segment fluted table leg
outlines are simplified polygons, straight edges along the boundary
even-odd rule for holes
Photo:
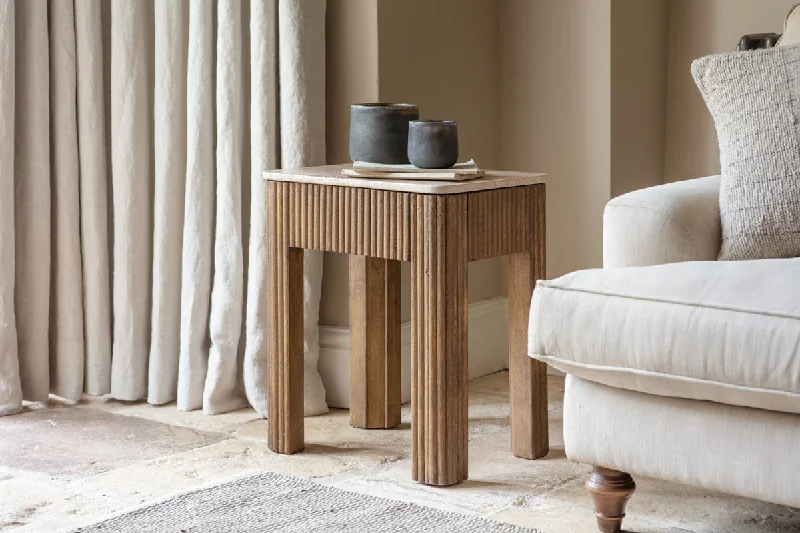
[[[435,196],[418,194],[415,199],[415,229],[412,235],[413,260],[411,280],[412,304],[412,470],[414,479],[432,485],[453,485],[468,478],[467,319],[467,206],[466,195]]]
[[[400,304],[400,261],[390,260],[355,255],[350,257],[350,420],[351,426],[363,428],[391,428],[400,424],[401,417]]]
[[[304,450],[304,378],[303,259],[303,249],[290,248],[288,244],[289,204],[289,184],[274,182],[269,182],[267,188],[268,213],[267,248],[269,261],[267,281],[268,315],[268,374],[269,378],[268,399],[268,447],[278,453],[290,454]]]

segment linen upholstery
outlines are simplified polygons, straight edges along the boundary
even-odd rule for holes
[[[564,405],[564,440],[566,453],[570,460],[629,472],[635,476],[640,475],[662,479],[796,507],[800,505],[800,493],[797,480],[800,469],[800,455],[796,452],[800,439],[800,416],[722,404],[663,397],[609,387],[568,375]]]
[[[785,19],[784,30],[782,35],[778,42],[777,46],[785,46],[800,43],[800,8],[800,4],[794,6]]]
[[[721,242],[719,200],[720,175],[666,184],[635,191],[612,199],[605,207],[603,225],[603,263],[605,267],[643,266],[688,261],[715,260],[719,252]]]
[[[603,384],[654,394],[696,399],[800,414],[800,259],[734,262],[689,262],[655,266],[581,271],[550,281],[539,282],[533,296],[529,332],[529,354],[562,371]]]
[[[791,257],[800,257],[800,126],[800,44],[770,49],[713,55],[696,60],[692,65],[692,73],[714,121],[720,146],[722,177],[720,199],[722,242],[719,260],[734,260]]]

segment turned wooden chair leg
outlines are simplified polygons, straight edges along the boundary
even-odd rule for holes
[[[595,508],[595,512],[600,532],[605,533],[617,533],[621,531],[622,521],[625,516],[625,508],[628,501],[634,492],[636,487],[635,483],[630,475],[626,473],[600,467],[594,467],[585,485],[592,496]]]

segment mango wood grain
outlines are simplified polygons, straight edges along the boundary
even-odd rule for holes
[[[545,277],[545,203],[544,186],[526,187],[519,196],[525,198],[524,204],[509,202],[519,210],[508,217],[516,221],[516,233],[525,237],[524,251],[510,255],[508,268],[509,300],[509,385],[512,451],[517,457],[532,459],[544,457],[549,451],[549,439],[547,403],[547,364],[531,359],[527,353],[529,317],[531,300],[536,281]]]
[[[413,479],[432,485],[453,485],[468,478],[467,319],[467,195],[438,196],[417,195],[412,237],[413,258],[411,276],[412,310],[412,425],[414,432],[412,447],[412,467]]]
[[[408,193],[302,183],[287,183],[291,186],[293,221],[290,232],[289,245],[293,247],[405,261],[411,261],[410,208],[412,195]]]
[[[452,485],[468,478],[467,320],[467,262],[509,254],[509,306],[511,423],[512,449],[519,457],[538,458],[548,452],[546,366],[526,356],[529,304],[535,281],[545,276],[545,185],[539,182],[520,185],[519,180],[534,179],[498,175],[487,190],[432,194],[321,183],[322,176],[312,176],[312,182],[294,181],[293,170],[267,185],[269,275],[267,281],[269,308],[269,448],[284,454],[303,450],[303,248],[351,254],[351,423],[360,427],[390,428],[400,423],[399,340],[399,261],[412,261],[412,478],[431,485]],[[503,181],[517,186],[493,188]]]
[[[468,230],[469,261],[473,261],[531,251],[534,244],[534,237],[537,204],[536,200],[545,185],[524,186],[473,193],[468,195],[468,209],[469,213]]]
[[[303,249],[288,247],[288,230],[290,226],[290,184],[269,182],[267,186],[267,211],[273,215],[268,217],[267,240],[267,255],[270,259],[267,280],[268,318],[268,380],[268,447],[279,453],[289,454],[304,450],[304,391],[303,366],[304,362],[303,275]]]
[[[350,421],[352,426],[364,428],[391,428],[400,424],[401,410],[400,374],[401,370],[400,333],[400,262],[362,256],[350,256]]]

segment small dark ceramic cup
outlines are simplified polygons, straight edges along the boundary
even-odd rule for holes
[[[391,103],[364,103],[351,105],[351,111],[349,149],[351,160],[385,164],[408,164],[409,160],[407,153],[408,143],[409,121],[419,119],[419,107],[413,104]]]
[[[442,120],[414,120],[409,123],[408,154],[410,162],[415,166],[421,168],[440,169],[452,167],[458,161],[458,137],[457,122]]]

